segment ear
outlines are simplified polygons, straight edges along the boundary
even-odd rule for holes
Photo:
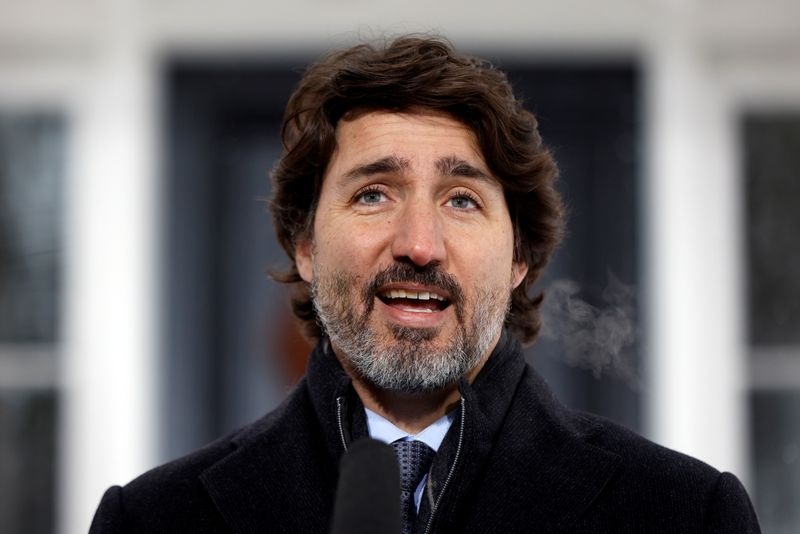
[[[521,284],[528,272],[528,268],[527,263],[523,262],[514,262],[512,268],[512,280],[513,288],[515,289]]]
[[[297,242],[295,249],[295,264],[300,275],[303,280],[309,283],[313,280],[313,260],[312,245],[308,239],[302,239]]]

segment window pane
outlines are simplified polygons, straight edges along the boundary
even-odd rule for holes
[[[750,328],[752,345],[784,345],[800,343],[800,221],[800,210],[797,205],[800,200],[800,116],[753,116],[746,119],[744,133],[746,160],[746,185],[749,270]]]
[[[63,172],[64,132],[62,121],[54,116],[0,117],[0,342],[34,341],[52,341],[56,338],[59,274],[61,257],[59,232],[61,217],[61,185]]]
[[[753,457],[755,469],[755,499],[763,532],[775,534],[800,533],[800,416],[800,392],[775,390],[756,392],[752,395],[752,409]]]
[[[0,472],[0,532],[12,534],[53,532],[54,464],[54,436],[56,425],[56,402],[54,393],[47,391],[31,392],[0,392]]]
[[[753,392],[751,398],[752,459],[755,477],[755,503],[765,532],[778,534],[800,532],[800,398],[800,300],[800,240],[797,235],[800,225],[800,211],[796,206],[800,193],[800,115],[752,115],[744,121],[748,258],[749,317]]]

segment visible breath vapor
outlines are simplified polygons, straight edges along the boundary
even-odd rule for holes
[[[636,340],[636,313],[634,288],[623,283],[609,272],[607,285],[601,295],[602,304],[596,307],[580,297],[580,287],[575,281],[567,279],[555,280],[546,291],[541,310],[543,325],[541,334],[544,338],[555,341],[562,347],[564,357],[568,364],[591,370],[595,377],[607,374],[623,379],[636,389],[641,385],[634,365],[632,352],[628,350]]]

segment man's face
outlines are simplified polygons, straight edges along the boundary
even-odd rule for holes
[[[362,379],[382,389],[411,393],[434,391],[449,386],[485,359],[498,341],[513,289],[523,280],[528,268],[513,261],[514,234],[502,186],[492,177],[470,129],[446,115],[374,111],[339,123],[336,131],[337,147],[326,171],[315,216],[312,241],[298,242],[296,261],[301,277],[312,285],[315,306],[337,356]]]

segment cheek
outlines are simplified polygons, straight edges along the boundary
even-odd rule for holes
[[[496,250],[479,250],[463,263],[463,272],[469,279],[469,283],[477,287],[493,288],[509,286],[511,283],[511,279],[513,263],[510,255],[507,255]]]
[[[476,268],[476,274],[479,278],[475,281],[479,285],[498,287],[506,287],[510,288],[515,285],[518,275],[518,271],[513,260],[513,246],[509,241],[508,246],[503,246],[495,248],[488,248],[479,250],[479,256],[475,258],[473,264]]]
[[[356,272],[364,269],[368,263],[371,250],[371,245],[374,241],[367,232],[359,232],[352,229],[330,228],[320,240],[315,259],[319,265],[325,266],[326,270],[332,269],[342,271]]]
[[[328,249],[342,256],[341,261],[352,264],[356,258],[367,259],[379,253],[386,247],[396,229],[391,220],[382,220],[384,221],[356,222],[349,221],[329,225],[326,232]]]
[[[513,229],[509,221],[501,221],[493,231],[488,233],[477,245],[484,254],[493,256],[498,264],[506,262],[513,261],[514,251],[514,236]]]

